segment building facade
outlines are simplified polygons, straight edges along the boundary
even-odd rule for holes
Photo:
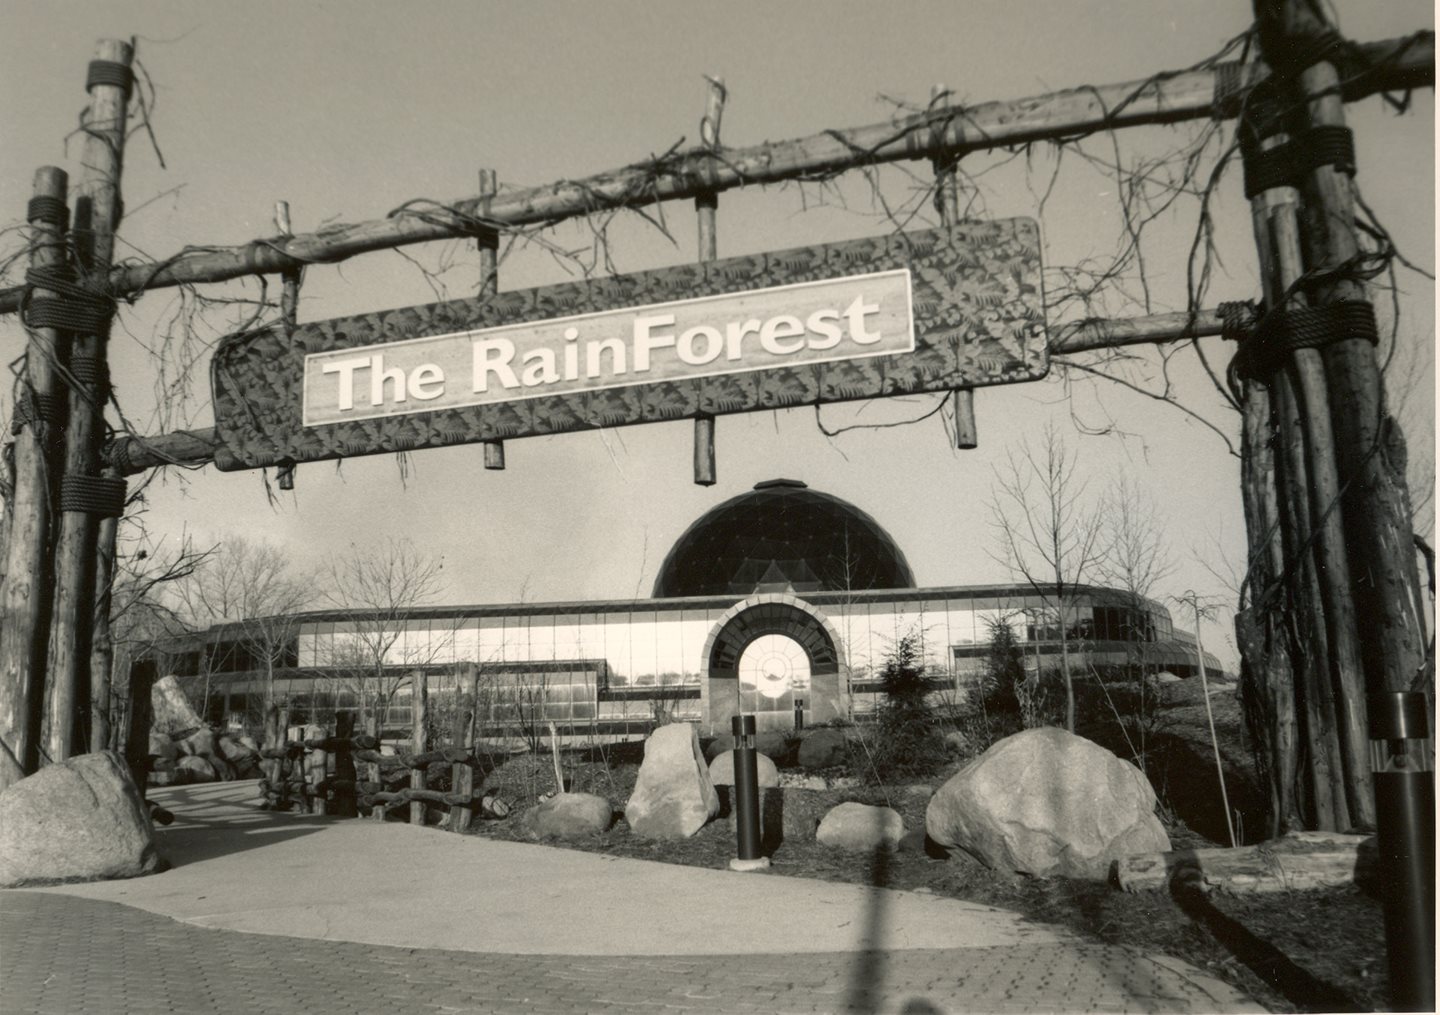
[[[209,668],[218,711],[254,715],[267,690],[322,719],[336,709],[381,706],[387,727],[402,728],[410,721],[411,673],[424,670],[432,699],[449,700],[476,680],[479,729],[486,738],[538,741],[552,721],[563,736],[609,738],[640,735],[664,717],[694,720],[707,732],[727,732],[731,714],[754,712],[761,728],[786,728],[866,715],[876,706],[884,663],[902,637],[915,639],[938,696],[960,698],[978,683],[995,624],[1011,626],[1031,668],[1058,663],[1060,611],[1040,591],[1021,585],[916,588],[908,561],[879,523],[853,505],[794,481],[774,480],[725,502],[703,515],[679,538],[661,566],[652,599],[415,608],[387,621],[361,611],[329,611],[292,617],[293,641],[275,667],[261,668],[230,625],[205,632],[186,669]],[[1145,667],[1188,677],[1197,669],[1194,637],[1175,628],[1163,605],[1112,589],[1085,586],[1066,598],[1063,621],[1073,654],[1094,667]],[[1218,661],[1206,656],[1207,669],[1219,674]]]

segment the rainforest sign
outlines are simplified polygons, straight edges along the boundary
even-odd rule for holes
[[[1037,227],[1032,220],[1014,219],[819,246],[462,300],[300,325],[288,340],[280,328],[234,336],[216,354],[213,381],[217,429],[226,446],[215,460],[224,469],[352,456],[598,427],[1029,380],[1046,373],[1045,337]]]

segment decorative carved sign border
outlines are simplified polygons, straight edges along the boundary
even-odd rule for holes
[[[775,252],[582,282],[577,282],[303,324],[287,339],[280,327],[232,336],[221,344],[211,366],[220,469],[227,471],[604,427],[1039,379],[1048,370],[1038,227],[1031,219],[1008,219]],[[912,307],[896,306],[907,289]]]

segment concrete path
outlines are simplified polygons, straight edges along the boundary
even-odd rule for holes
[[[280,815],[255,808],[253,783],[158,789],[151,796],[177,814],[177,823],[157,833],[172,870],[142,879],[0,894],[0,1011],[13,1012],[187,1012],[325,1011],[572,1012],[1086,1011],[1262,1011],[1232,988],[1178,961],[1084,941],[1065,930],[1027,922],[1017,914],[935,896],[784,877],[682,867],[375,822]]]

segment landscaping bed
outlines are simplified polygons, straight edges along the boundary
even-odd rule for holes
[[[1064,926],[1093,939],[1180,958],[1226,980],[1274,1011],[1382,1010],[1387,1004],[1383,922],[1379,901],[1355,887],[1249,896],[1175,895],[1157,891],[1128,894],[1100,882],[1053,878],[1033,878],[989,869],[965,855],[944,858],[913,839],[883,859],[831,849],[805,837],[790,837],[775,845],[767,833],[772,867],[756,876],[792,876],[920,891],[1016,911],[1035,921]],[[620,814],[635,782],[643,745],[629,744],[566,754],[562,765],[568,789],[606,797],[618,813],[609,832],[557,844],[597,853],[715,869],[725,869],[736,851],[733,824],[722,816],[688,839],[656,842],[633,835]],[[802,800],[806,816],[845,801],[892,805],[905,819],[907,831],[923,828],[928,792],[910,784],[785,790],[787,801]],[[506,797],[518,811],[555,789],[553,762],[549,757],[524,755],[495,759],[485,778],[487,788]],[[471,833],[515,841],[532,841],[514,821],[476,821]],[[1217,844],[1172,821],[1167,829],[1175,849],[1211,847]],[[929,782],[938,788],[955,765]]]

